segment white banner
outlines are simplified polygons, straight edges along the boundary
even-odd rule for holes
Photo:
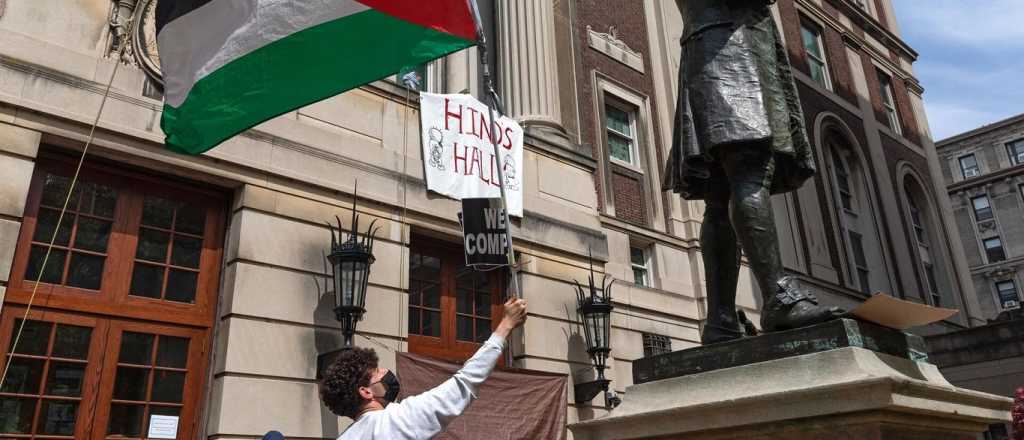
[[[421,120],[423,154],[427,186],[429,190],[460,200],[464,198],[500,198],[499,178],[492,140],[488,107],[470,95],[458,94],[449,95],[421,93]],[[523,130],[516,121],[507,117],[500,117],[497,122],[498,128],[496,138],[504,175],[509,216],[523,217]]]

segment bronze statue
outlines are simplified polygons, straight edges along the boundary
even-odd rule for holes
[[[762,330],[769,331],[797,328],[840,317],[842,310],[819,306],[816,298],[801,286],[798,279],[784,274],[769,195],[793,191],[816,172],[786,50],[783,46],[769,7],[775,0],[675,0],[683,18],[684,30],[674,137],[663,185],[687,199],[707,202],[700,238],[707,281],[708,319],[701,337],[705,345],[743,337],[743,326],[736,313],[735,298],[740,262],[738,243],[742,245],[763,297]]]

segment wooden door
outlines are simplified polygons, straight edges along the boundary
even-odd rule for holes
[[[408,315],[409,351],[455,362],[465,361],[485,342],[500,320],[502,303],[504,298],[504,270],[478,272],[466,266],[463,255],[458,247],[425,239],[415,240],[410,254],[409,271],[410,285]]]

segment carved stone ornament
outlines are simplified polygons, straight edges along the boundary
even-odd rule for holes
[[[113,6],[110,17],[111,37],[109,52],[109,57],[117,57],[122,44],[128,44],[121,57],[120,62],[140,68],[155,82],[163,86],[156,38],[155,15],[157,0],[113,0]]]
[[[984,220],[986,221],[981,221],[977,223],[979,233],[984,233],[990,231],[996,231],[996,224],[994,220]]]
[[[987,277],[995,281],[1003,281],[1008,280],[1013,278],[1016,273],[1016,267],[1000,267],[989,271],[985,273]]]
[[[590,25],[587,26],[588,40],[590,47],[601,52],[633,69],[643,73],[644,71],[644,63],[641,53],[630,48],[623,40],[619,38],[618,29],[614,26],[610,26],[607,33],[596,32]]]
[[[136,10],[134,21],[134,29],[131,43],[133,47],[133,53],[137,62],[151,79],[162,86],[163,82],[157,43],[155,16],[157,0],[139,0],[143,4]]]

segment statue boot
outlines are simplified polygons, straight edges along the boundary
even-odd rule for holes
[[[797,278],[790,276],[785,276],[777,282],[778,288],[777,292],[766,299],[761,318],[762,330],[766,332],[779,331],[804,327],[836,319],[844,315],[845,311],[836,307],[828,307],[820,306],[817,299],[812,293],[801,286]]]
[[[743,337],[745,333],[743,328],[734,310],[733,310],[730,317],[728,312],[714,316],[710,316],[707,322],[705,323],[701,333],[701,341],[702,345],[706,345],[732,341]]]

